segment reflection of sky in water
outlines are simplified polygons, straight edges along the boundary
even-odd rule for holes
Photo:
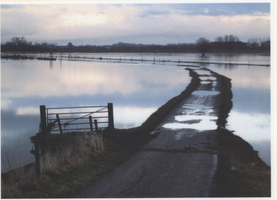
[[[195,91],[191,94],[193,95],[206,96],[214,95],[218,95],[220,93],[217,91],[212,91],[198,90],[199,91]]]
[[[168,66],[148,65],[141,65],[119,64],[115,63],[111,64],[104,63],[64,61],[61,68],[58,64],[50,70],[46,63],[39,63],[39,61],[24,61],[21,63],[6,63],[2,64],[2,109],[15,108],[18,114],[35,114],[39,105],[44,104],[48,106],[58,106],[83,105],[100,105],[109,102],[113,102],[117,107],[117,104],[124,105],[142,105],[142,107],[151,107],[163,104],[169,99],[184,90],[190,79],[187,72],[181,68],[175,68],[175,70]],[[11,84],[10,80],[14,80]]]
[[[212,80],[216,80],[216,77],[206,76],[200,76],[199,79],[200,77],[201,81]]]
[[[217,116],[212,116],[213,112],[214,112],[213,107],[199,104],[185,104],[181,107],[185,109],[182,113],[182,115],[178,115],[174,117],[175,121],[171,123],[167,123],[163,125],[164,128],[173,129],[173,130],[184,129],[193,129],[198,131],[213,130],[217,129],[216,120],[217,120]],[[180,137],[180,134],[179,136],[176,137]]]
[[[156,60],[155,66],[149,62],[123,63],[75,61],[59,60],[53,62],[32,60],[1,60],[1,146],[2,152],[7,151],[28,143],[29,145],[20,149],[15,159],[17,163],[25,160],[26,155],[33,157],[29,152],[32,146],[28,137],[39,131],[39,105],[46,105],[47,107],[89,105],[105,105],[109,102],[114,103],[115,125],[120,128],[138,126],[145,120],[160,106],[184,90],[190,79],[187,71],[180,67],[176,67],[171,63],[159,63],[158,60],[196,60],[201,59],[198,54],[81,54],[78,56],[137,58]],[[242,132],[246,134],[245,138],[252,134],[254,138],[258,138],[268,143],[270,130],[269,116],[270,112],[270,69],[263,67],[235,66],[231,69],[225,65],[204,65],[211,69],[232,79],[233,102],[234,106],[228,119],[229,128],[237,133]],[[251,54],[230,56],[226,54],[207,54],[209,60],[262,63],[269,63],[269,57]],[[264,148],[259,148],[261,142],[253,141],[252,145],[256,143],[257,150]],[[239,116],[246,123],[238,123]],[[244,131],[251,127],[251,133]],[[207,81],[203,75],[200,80]],[[2,153],[2,164],[5,159]],[[263,134],[260,137],[261,130]],[[250,116],[242,116],[246,114]]]
[[[203,116],[197,116],[185,115],[181,115],[179,116],[175,116],[175,121],[177,122],[167,123],[162,126],[165,128],[176,130],[177,129],[194,129],[199,131],[212,130],[216,130],[217,128],[216,122],[217,118],[218,117],[212,116],[207,116],[209,115]]]
[[[233,108],[229,114],[227,128],[235,131],[234,133],[238,135],[250,143],[254,148],[256,150],[260,152],[259,154],[264,161],[268,164],[270,164],[270,142],[271,138],[270,109],[271,111],[270,102],[270,68],[258,66],[243,66],[231,67],[220,65],[209,65],[209,69],[231,78],[233,98]]]
[[[45,105],[48,107],[57,107],[91,105],[106,105],[110,102],[114,104],[114,118],[116,128],[127,128],[141,125],[156,109],[184,90],[190,81],[188,71],[176,66],[162,65],[147,63],[138,64],[122,63],[89,62],[75,61],[53,61],[50,66],[48,61],[26,60],[2,60],[1,79],[1,145],[2,153],[8,152],[10,157],[16,155],[13,163],[17,164],[34,157],[29,153],[32,147],[29,137],[36,134],[39,129],[39,105]],[[20,148],[20,152],[11,150],[26,144],[26,146]],[[2,163],[6,163],[5,156],[6,155],[2,154]]]
[[[174,122],[163,125],[164,128],[173,129],[171,130],[180,129],[194,129],[199,131],[212,130],[216,130],[217,127],[216,122],[211,121],[209,116],[206,117],[208,118],[203,118],[200,122],[193,124],[189,124]]]

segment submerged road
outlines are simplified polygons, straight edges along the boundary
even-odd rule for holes
[[[166,119],[158,126],[154,132],[161,132],[158,136],[151,141],[134,156],[98,182],[81,193],[78,197],[93,198],[117,198],[170,197],[208,197],[211,190],[212,182],[213,177],[217,168],[217,151],[215,150],[217,145],[216,135],[218,112],[222,96],[220,91],[223,90],[220,76],[209,70],[204,68],[192,69],[200,76],[201,82],[197,89],[173,109]]]

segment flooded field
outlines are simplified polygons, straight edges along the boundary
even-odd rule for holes
[[[184,90],[191,80],[187,71],[177,63],[161,62],[167,60],[173,61],[184,60],[196,61],[206,60],[224,62],[238,62],[262,64],[270,64],[270,57],[265,55],[247,54],[240,55],[218,54],[207,54],[207,58],[202,58],[197,54],[56,54],[57,61],[33,60],[15,60],[1,59],[1,161],[2,171],[34,161],[34,156],[29,152],[32,148],[29,137],[36,134],[39,130],[39,106],[54,107],[94,105],[105,105],[110,102],[114,104],[115,128],[128,128],[138,126],[142,123],[159,107]],[[229,116],[227,128],[233,131],[251,144],[257,150],[264,161],[270,165],[270,140],[271,136],[270,121],[270,67],[213,64],[203,66],[232,79],[233,107]],[[96,59],[101,57],[122,58],[122,60],[113,61]],[[208,80],[203,75],[202,84],[214,80]],[[142,60],[140,61],[124,61],[123,58]],[[210,108],[203,108],[208,112]],[[36,56],[49,56],[40,54]],[[179,122],[184,119],[178,118]],[[191,105],[183,105],[188,107]]]

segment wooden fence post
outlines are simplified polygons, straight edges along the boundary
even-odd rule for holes
[[[89,117],[90,127],[91,133],[93,130],[92,117],[90,115]]]
[[[97,120],[94,120],[95,126],[95,131],[98,132],[98,127]]]
[[[46,129],[46,118],[45,105],[40,105],[40,112],[41,126],[41,132],[44,132]]]
[[[114,129],[114,123],[113,108],[113,104],[112,103],[108,103],[108,124],[109,122],[108,127],[110,129]]]
[[[36,175],[39,179],[40,175],[40,162],[39,147],[39,143],[37,138],[36,137],[34,141],[35,145],[35,156],[36,170]]]
[[[60,132],[61,135],[63,135],[62,129],[59,116],[57,113],[56,116],[57,119]]]

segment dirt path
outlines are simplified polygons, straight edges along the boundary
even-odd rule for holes
[[[221,76],[205,68],[193,69],[200,76],[201,82],[198,88],[190,95],[174,108],[165,120],[153,131],[161,133],[129,160],[99,181],[99,182],[82,192],[78,197],[93,198],[123,198],[160,197],[205,197],[209,196],[213,177],[217,168],[217,153],[216,149],[217,145],[216,135],[217,123],[222,96],[221,90],[224,90]]]

